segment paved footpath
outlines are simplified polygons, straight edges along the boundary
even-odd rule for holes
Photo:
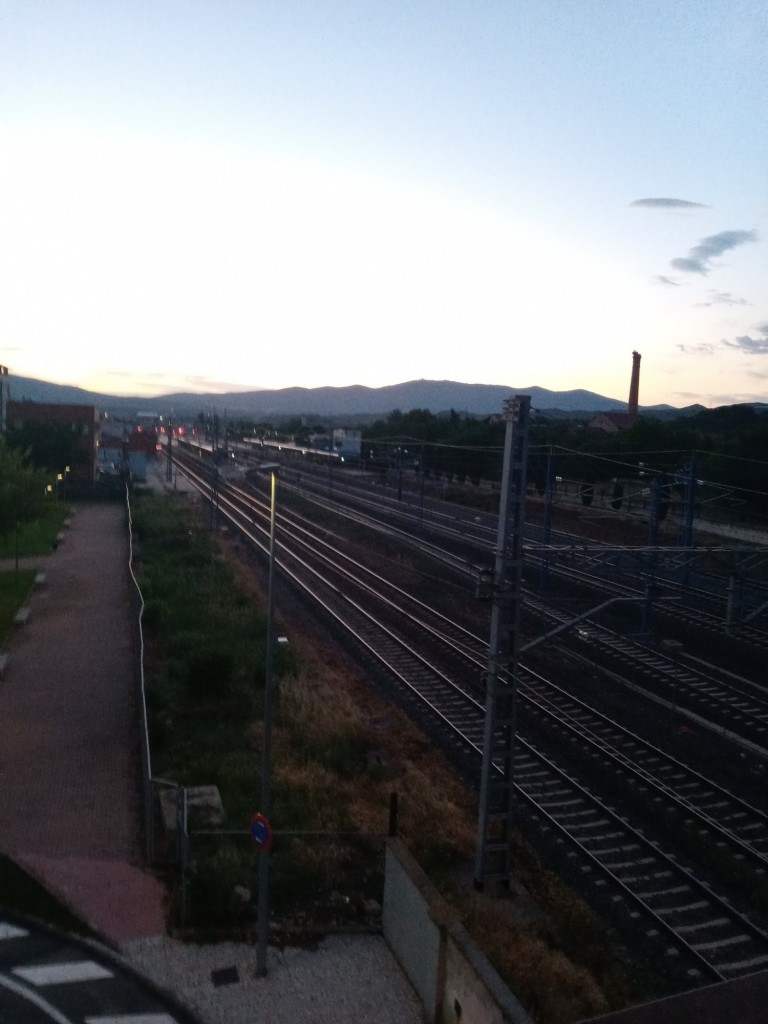
[[[140,867],[140,770],[137,757],[136,660],[131,630],[127,532],[124,507],[111,503],[80,506],[55,553],[25,561],[46,574],[46,581],[30,598],[31,613],[27,625],[16,627],[8,643],[9,660],[0,688],[2,711],[0,753],[0,848],[41,880],[98,932],[114,943],[165,932],[165,892],[158,880]]]

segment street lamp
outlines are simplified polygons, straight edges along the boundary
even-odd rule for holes
[[[261,787],[261,815],[268,820],[271,809],[271,761],[274,646],[273,635],[273,586],[275,557],[276,483],[279,464],[270,462],[259,467],[259,472],[270,472],[270,529],[269,538],[266,649],[265,661],[264,712]],[[256,976],[263,977],[267,975],[267,956],[269,929],[269,844],[260,850],[259,861],[257,902],[258,906]]]

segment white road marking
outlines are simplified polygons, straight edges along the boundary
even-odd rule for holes
[[[27,930],[5,922],[0,922],[0,940],[16,938],[21,937],[25,937],[29,934]]]
[[[47,985],[95,980],[112,977],[113,973],[96,962],[86,961],[63,963],[53,963],[37,966],[12,968],[12,973],[20,977],[31,984],[39,987]]]
[[[60,1013],[57,1009],[36,993],[21,985],[4,975],[0,974],[0,985],[6,988],[35,1006],[49,1016],[50,1019],[56,1024],[75,1024],[72,1020]]]
[[[85,1024],[177,1024],[176,1019],[164,1013],[149,1013],[147,1014],[137,1014],[102,1016],[90,1016],[85,1019]]]

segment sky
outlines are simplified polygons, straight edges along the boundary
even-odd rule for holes
[[[420,378],[560,390],[581,388],[626,401],[633,351],[641,352],[640,404],[715,405],[768,400],[768,4],[760,0],[157,0],[0,0],[0,361],[11,373],[123,396],[363,384],[374,388]]]

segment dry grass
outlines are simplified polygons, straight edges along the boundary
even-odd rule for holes
[[[343,806],[345,826],[363,833],[382,836],[386,833],[390,793],[396,791],[400,802],[399,831],[414,849],[447,848],[458,861],[471,849],[474,835],[474,801],[456,775],[405,716],[378,696],[347,667],[326,653],[319,661],[310,647],[304,646],[300,654],[302,667],[297,674],[281,680],[278,721],[274,739],[276,787],[303,791],[323,822],[337,821]],[[253,744],[260,748],[260,727],[254,727]]]
[[[537,1021],[553,1023],[575,1021],[609,1011],[609,1003],[604,993],[589,970],[582,965],[576,964],[560,950],[552,947],[551,943],[536,925],[527,926],[515,921],[504,901],[473,893],[460,901],[461,914],[465,925],[471,934],[482,937],[482,945],[496,968]]]
[[[322,673],[311,649],[302,652],[304,667],[298,675],[281,683],[281,729],[276,761],[279,784],[302,792],[316,812],[314,827],[347,826],[362,833],[380,835],[385,831],[389,792],[398,791],[400,811],[398,831],[418,861],[453,904],[462,921],[515,994],[541,1024],[562,1024],[602,1013],[626,1001],[630,995],[599,922],[577,897],[540,866],[534,854],[518,840],[514,854],[526,885],[534,895],[537,914],[531,923],[519,917],[515,901],[473,892],[470,881],[476,824],[476,801],[449,764],[429,744],[411,722],[385,702],[349,669],[324,651]],[[360,771],[344,779],[306,754],[307,747],[322,749],[349,734],[359,738],[369,757],[360,762]],[[302,852],[307,873],[330,879],[342,869],[335,859],[339,851],[320,845]],[[370,761],[372,750],[380,760],[378,773]]]
[[[399,802],[398,832],[418,861],[453,904],[466,927],[522,1002],[541,1024],[565,1024],[615,1008],[637,998],[601,921],[559,880],[541,867],[534,853],[520,841],[513,852],[523,882],[533,898],[537,912],[533,924],[520,919],[512,901],[472,892],[471,879],[476,827],[476,801],[459,776],[404,714],[387,702],[330,642],[297,615],[302,629],[290,628],[290,609],[282,608],[281,630],[287,633],[300,668],[295,675],[280,680],[274,744],[275,809],[281,808],[284,828],[349,829],[371,837],[385,834],[390,792],[397,791]],[[348,848],[308,842],[291,853],[309,877],[333,881],[344,869]],[[258,584],[236,556],[232,558],[233,570],[245,590],[264,600]],[[261,748],[259,724],[249,736],[255,748]]]

